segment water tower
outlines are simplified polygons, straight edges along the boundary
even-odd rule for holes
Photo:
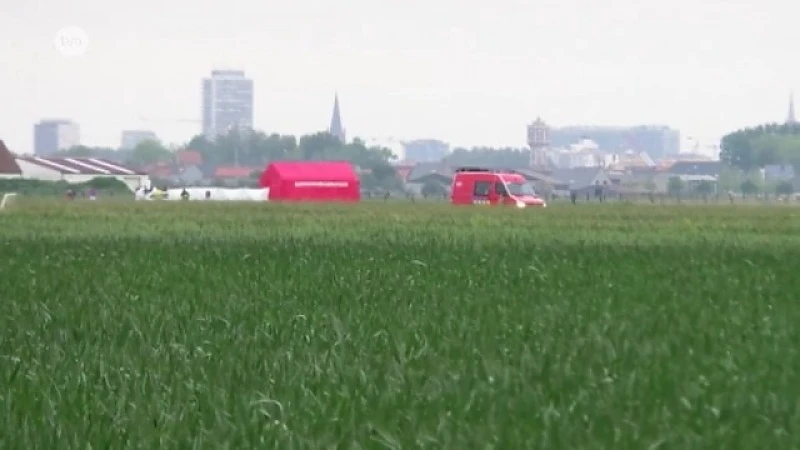
[[[535,121],[527,126],[527,141],[531,151],[531,155],[530,164],[532,168],[541,168],[547,166],[547,151],[550,145],[550,128],[541,118],[537,117]]]

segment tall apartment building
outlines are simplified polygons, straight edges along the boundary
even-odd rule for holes
[[[78,124],[65,119],[46,119],[34,125],[34,155],[44,157],[52,155],[60,150],[64,150],[80,144],[80,132]]]
[[[680,132],[664,125],[641,125],[628,127],[584,126],[573,126],[550,128],[550,145],[554,148],[566,148],[585,139],[589,139],[597,143],[600,150],[608,152],[620,152],[632,150],[636,153],[645,152],[655,161],[680,152]]]
[[[244,70],[212,70],[210,78],[203,79],[202,99],[203,135],[210,139],[226,134],[232,129],[249,130],[253,128],[253,81],[245,77]]]
[[[147,130],[123,130],[121,136],[121,144],[120,149],[125,150],[133,150],[139,143],[146,141],[158,141],[158,137],[153,131]]]

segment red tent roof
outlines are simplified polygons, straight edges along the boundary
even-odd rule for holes
[[[267,171],[271,168],[279,175],[281,179],[296,181],[332,181],[357,180],[358,177],[351,163],[344,161],[304,161],[290,162],[276,162],[272,163],[268,166]]]

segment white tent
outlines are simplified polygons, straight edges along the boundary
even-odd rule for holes
[[[209,187],[190,187],[185,189],[189,195],[189,201],[268,201],[269,188],[259,189],[240,188],[238,189],[231,188]],[[162,199],[172,201],[178,201],[182,200],[181,195],[184,189],[180,188],[178,189],[167,189],[166,196]],[[155,191],[147,193],[140,189],[136,193],[136,200],[151,200],[160,199],[158,193],[153,195]],[[206,199],[207,193],[211,195]]]

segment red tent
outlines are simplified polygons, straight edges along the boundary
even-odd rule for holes
[[[349,162],[339,161],[287,161],[270,163],[260,177],[260,187],[269,189],[269,200],[274,201],[343,201],[358,202],[360,198],[360,181],[353,167]]]

